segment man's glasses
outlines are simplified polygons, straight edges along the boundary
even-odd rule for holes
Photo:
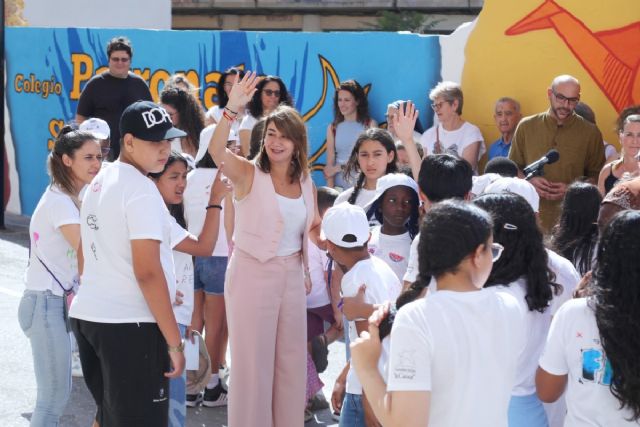
[[[494,262],[498,261],[502,254],[504,250],[504,246],[498,243],[492,243],[491,247],[492,257],[492,261]]]
[[[130,61],[130,58],[128,57],[110,57],[109,60],[115,62],[119,62],[126,63]]]
[[[274,96],[279,98],[281,93],[279,90],[264,89],[263,92],[266,96],[270,97]]]
[[[574,105],[578,103],[580,99],[579,97],[567,97],[552,90],[552,92],[555,97],[559,102],[563,103],[567,102],[568,103]]]

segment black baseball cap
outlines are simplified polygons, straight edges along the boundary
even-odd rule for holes
[[[150,101],[139,100],[135,102],[127,107],[122,114],[119,124],[121,137],[130,132],[135,137],[144,140],[158,142],[163,140],[184,137],[188,134],[172,126],[173,125],[169,113],[159,105]]]

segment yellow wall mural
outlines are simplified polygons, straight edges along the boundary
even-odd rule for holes
[[[499,137],[493,121],[493,104],[500,96],[509,96],[520,100],[524,116],[547,110],[549,104],[545,92],[553,77],[562,74],[571,74],[581,81],[581,99],[595,110],[598,125],[606,141],[619,145],[614,129],[618,112],[627,105],[640,104],[640,3],[636,0],[616,0],[608,2],[576,0],[521,0],[517,1],[487,0],[466,45],[462,83],[465,95],[465,116],[481,128],[488,145]]]

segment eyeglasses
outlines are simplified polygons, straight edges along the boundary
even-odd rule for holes
[[[449,101],[442,101],[437,103],[431,104],[431,108],[435,111],[439,110],[445,103],[449,103]]]
[[[553,95],[554,95],[559,102],[564,103],[566,102],[570,104],[577,104],[581,98],[577,97],[567,97],[552,90]]]
[[[281,93],[279,90],[264,89],[263,92],[265,95],[269,97],[274,96],[279,98]]]
[[[130,61],[130,58],[128,57],[110,57],[109,60],[115,62],[119,62],[126,63]]]
[[[504,250],[504,246],[498,243],[492,243],[491,248],[492,257],[492,261],[494,262],[498,261],[502,254]]]

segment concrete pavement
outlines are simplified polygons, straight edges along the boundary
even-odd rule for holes
[[[20,329],[17,319],[18,304],[24,287],[23,279],[28,259],[28,218],[6,214],[7,230],[0,230],[0,338],[0,427],[25,427],[29,425],[29,420],[36,400],[36,385],[33,371],[31,349],[28,341]],[[74,378],[71,397],[61,421],[61,427],[90,427],[95,410],[95,406],[82,378]],[[186,427],[215,427],[226,426],[226,408],[210,408],[200,407],[188,410]],[[344,365],[345,357],[343,344],[335,343],[330,346],[329,368],[320,376],[325,385],[323,392],[329,401],[334,381]],[[314,420],[305,424],[306,427],[319,426],[337,426],[337,422],[331,420],[330,410],[316,411]]]

